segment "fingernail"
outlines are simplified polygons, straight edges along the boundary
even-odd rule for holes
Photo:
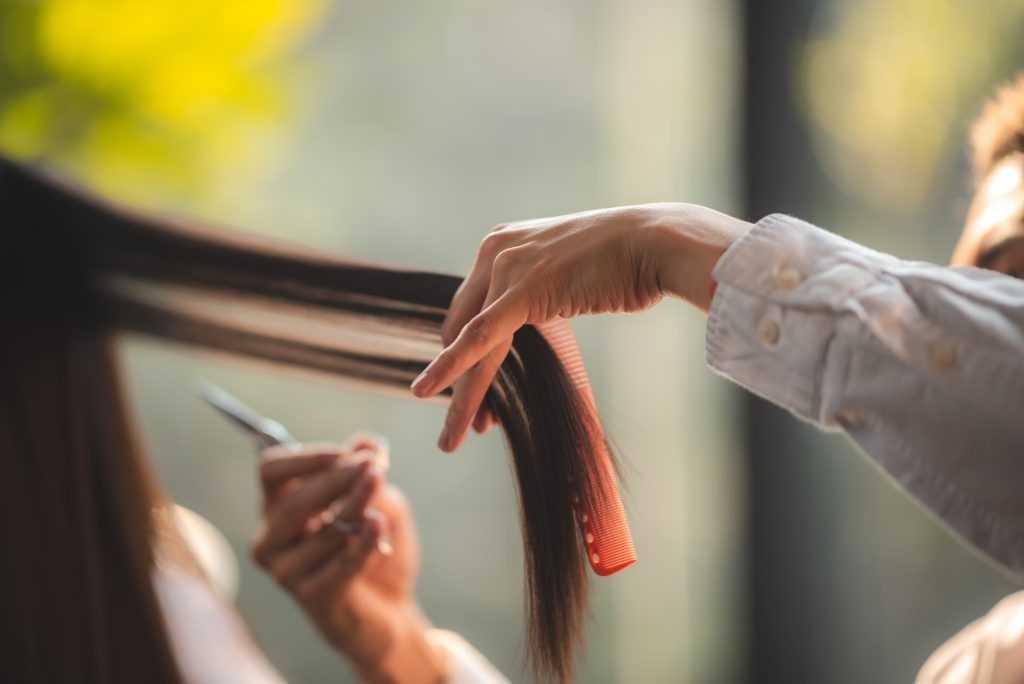
[[[355,460],[362,462],[373,462],[376,458],[376,453],[373,449],[367,448],[361,448],[353,452],[352,457]]]
[[[410,386],[411,391],[417,396],[421,396],[427,390],[426,385],[428,374],[426,370],[417,376]]]
[[[438,447],[443,451],[449,451],[450,447],[451,437],[450,431],[448,427],[445,427],[442,431],[438,443]]]

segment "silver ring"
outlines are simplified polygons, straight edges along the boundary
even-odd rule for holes
[[[352,535],[360,533],[362,526],[358,521],[345,520],[337,518],[327,524],[331,527],[344,534]]]
[[[359,521],[347,520],[339,517],[343,503],[339,499],[332,502],[328,507],[324,509],[320,515],[320,521],[322,526],[329,526],[344,534],[358,534],[361,529],[361,525]]]

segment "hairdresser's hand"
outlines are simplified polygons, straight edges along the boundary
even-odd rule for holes
[[[412,516],[403,495],[394,487],[385,485],[383,473],[372,464],[375,444],[364,438],[347,445],[313,444],[297,448],[277,447],[264,452],[259,468],[264,495],[263,517],[252,544],[253,556],[300,604],[328,642],[349,658],[363,681],[438,682],[445,676],[445,656],[429,642],[430,625],[415,602],[414,587],[419,565],[419,548]],[[365,520],[359,534],[346,534],[324,521],[324,511],[336,500],[340,502],[339,520]],[[389,536],[392,553],[386,556],[377,550],[378,541]]]
[[[513,335],[520,326],[588,314],[641,311],[655,305],[665,294],[681,298],[706,312],[713,292],[712,269],[727,248],[750,224],[703,207],[684,204],[659,204],[601,210],[499,226],[485,238],[471,272],[456,293],[441,333],[447,347],[412,384],[415,396],[429,397],[456,383],[439,446],[448,452],[458,448],[471,422],[478,431],[486,430],[494,420],[478,407],[510,347]]]

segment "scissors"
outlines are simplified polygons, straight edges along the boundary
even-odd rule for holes
[[[280,423],[272,419],[262,416],[223,389],[203,379],[197,385],[197,395],[236,426],[253,438],[258,452],[274,446],[298,445],[299,441]],[[362,520],[343,520],[339,516],[342,501],[334,500],[321,515],[322,524],[331,526],[345,534],[358,534],[362,529]],[[375,461],[382,470],[387,470],[390,450],[386,438],[375,434],[367,436],[377,445],[377,456]],[[377,546],[379,551],[385,555],[391,555],[393,548],[388,537],[379,539]]]

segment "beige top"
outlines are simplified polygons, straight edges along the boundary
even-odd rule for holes
[[[155,573],[154,584],[166,621],[172,649],[185,682],[192,684],[285,684],[250,636],[246,626],[232,605],[219,596],[205,579],[184,571],[162,566]]]
[[[1003,599],[985,616],[969,625],[933,653],[921,670],[916,680],[917,684],[1016,684],[1024,681],[1024,592],[1017,592]]]
[[[153,583],[165,619],[173,653],[183,677],[188,684],[284,684],[284,680],[254,641],[234,605],[238,574],[237,563],[228,543],[214,526],[193,512],[175,505],[169,517],[159,525],[161,540]],[[509,684],[506,680],[486,659],[457,634],[443,630],[431,630],[430,639],[446,651],[450,670],[445,684]]]

